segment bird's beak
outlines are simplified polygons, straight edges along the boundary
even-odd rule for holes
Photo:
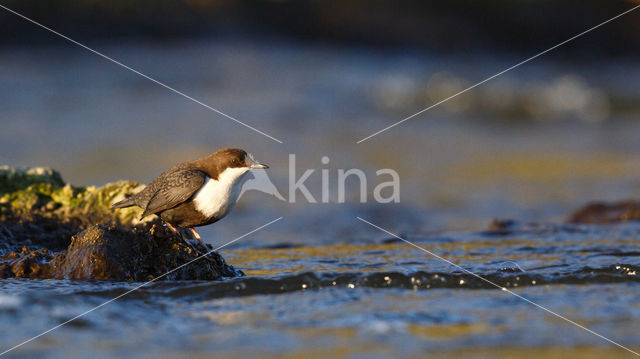
[[[256,161],[252,158],[250,157],[248,157],[245,159],[246,163],[250,169],[266,169],[270,167],[268,166],[260,163]]]
[[[251,169],[265,169],[269,168],[269,166],[264,164],[256,163],[250,166]]]

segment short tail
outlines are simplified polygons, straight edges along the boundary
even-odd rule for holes
[[[135,203],[134,198],[133,200],[132,196],[121,201],[114,203],[111,208],[113,209],[120,208],[124,208],[133,206]]]

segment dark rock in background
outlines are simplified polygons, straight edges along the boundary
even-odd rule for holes
[[[614,223],[628,221],[640,221],[640,201],[622,201],[624,202],[612,203],[597,202],[589,204],[579,209],[571,215],[567,221],[570,223],[583,224],[599,224]]]

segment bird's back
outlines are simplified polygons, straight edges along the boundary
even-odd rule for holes
[[[135,201],[136,205],[142,208],[146,208],[149,202],[155,193],[168,187],[179,181],[180,173],[184,170],[190,167],[191,162],[187,162],[176,165],[161,174],[153,180],[140,192],[133,196]]]

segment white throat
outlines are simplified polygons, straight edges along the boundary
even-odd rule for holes
[[[239,198],[243,184],[246,180],[249,169],[245,167],[239,168],[228,168],[219,174],[217,181],[208,177],[205,183],[194,195],[193,199],[196,209],[208,217],[215,217],[219,219],[229,213]]]

